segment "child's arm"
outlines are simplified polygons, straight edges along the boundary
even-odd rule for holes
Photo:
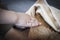
[[[16,12],[6,10],[0,9],[0,24],[14,24],[17,18],[16,13]]]
[[[0,9],[0,24],[13,24],[19,27],[21,26],[22,28],[27,27],[37,26],[41,24],[34,18],[26,14],[22,13],[15,12],[6,10]]]

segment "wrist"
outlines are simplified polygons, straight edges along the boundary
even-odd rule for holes
[[[19,12],[14,15],[16,15],[16,19],[14,24],[15,24],[16,26],[17,22],[18,24],[21,18],[24,14],[23,13],[19,13]]]
[[[16,19],[14,25],[16,25],[17,21],[18,23],[19,18],[18,14],[16,14]]]

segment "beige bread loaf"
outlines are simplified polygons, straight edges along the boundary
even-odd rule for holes
[[[57,33],[60,32],[60,25],[59,24],[60,18],[59,14],[60,16],[60,10],[57,9],[48,5],[45,0],[37,0],[37,2],[25,13],[27,14],[36,18],[37,18],[38,21],[42,23],[40,26],[33,28],[31,28],[29,32],[29,36],[27,36],[31,39],[38,40],[60,40],[59,36],[60,38],[60,34]]]
[[[60,9],[59,11],[57,8],[52,7],[47,4],[46,0],[37,0],[37,2],[25,13],[27,14],[34,17],[34,15],[38,13],[43,17],[44,21],[46,21],[46,23],[48,23],[55,31],[60,32],[60,15],[59,17],[60,13]],[[36,9],[36,10],[35,11],[35,9]]]

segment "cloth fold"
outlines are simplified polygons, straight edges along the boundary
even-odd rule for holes
[[[31,6],[31,8],[25,13],[31,16],[35,17],[35,14],[38,13],[41,15],[46,22],[47,23],[52,27],[55,31],[60,32],[60,10],[56,8],[49,5],[46,1],[47,0],[37,0],[36,3]]]

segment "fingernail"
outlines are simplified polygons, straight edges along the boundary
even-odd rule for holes
[[[39,25],[43,24],[39,22]]]

